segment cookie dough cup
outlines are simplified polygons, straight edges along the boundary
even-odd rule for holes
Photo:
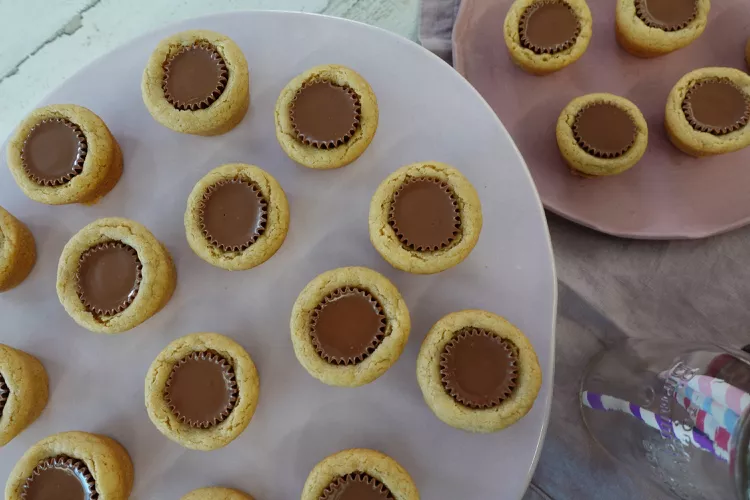
[[[215,32],[204,30],[193,30],[178,33],[160,41],[150,58],[144,71],[141,86],[143,100],[149,112],[157,122],[177,132],[206,136],[211,136],[226,133],[240,123],[247,111],[250,102],[248,65],[242,51],[230,38]]]
[[[648,143],[648,130],[646,121],[637,106],[627,99],[607,93],[597,93],[579,97],[570,102],[563,110],[559,116],[556,128],[557,144],[564,159],[573,172],[586,177],[605,176],[619,174],[634,166],[644,156]]]
[[[36,420],[46,406],[48,399],[48,376],[43,366],[36,358],[25,352],[0,344],[0,446],[4,446]]]
[[[466,310],[445,315],[430,329],[422,344],[417,361],[417,378],[426,403],[439,419],[453,427],[473,432],[490,433],[506,428],[525,416],[532,407],[541,386],[542,375],[535,351],[529,341],[521,331],[500,316],[482,310]]]
[[[0,206],[0,293],[9,290],[15,287],[25,280],[36,262],[36,252],[35,241],[31,232],[24,224]]]
[[[750,128],[748,124],[750,117],[750,76],[738,69],[714,67],[698,69],[687,74],[678,81],[668,96],[665,113],[665,125],[672,143],[683,152],[696,157],[715,155],[737,151],[750,145]]]
[[[302,290],[293,307],[290,323],[291,334],[295,355],[302,366],[315,378],[329,385],[355,387],[370,383],[386,372],[399,358],[407,342],[411,326],[409,313],[404,300],[395,286],[381,274],[364,267],[344,267],[325,272],[314,279]]]
[[[189,197],[184,222],[189,245],[200,258],[217,267],[229,270],[244,270],[258,266],[273,256],[285,240],[289,225],[289,208],[285,193],[276,180],[268,173],[258,167],[237,163],[224,165],[213,170],[197,183]]]
[[[122,172],[123,159],[119,145],[102,119],[86,108],[75,105],[50,105],[32,111],[16,129],[7,146],[7,163],[16,182],[26,196],[35,201],[51,205],[79,203],[93,203],[110,191],[118,181]]]
[[[291,80],[282,91],[277,101],[275,111],[276,137],[284,152],[294,161],[306,167],[317,169],[329,169],[342,167],[354,161],[367,149],[377,130],[379,114],[377,100],[372,89],[366,80],[352,69],[338,65],[322,65],[310,69]]]
[[[350,449],[341,451],[326,458],[317,464],[310,473],[304,485],[301,500],[334,500],[340,498],[363,498],[389,500],[419,500],[420,496],[414,482],[406,470],[392,458],[382,453],[367,449]]]
[[[127,452],[117,441],[105,436],[83,432],[65,432],[49,436],[32,446],[20,459],[12,471],[6,485],[5,500],[20,500],[31,497],[37,498],[44,492],[54,491],[67,498],[97,498],[101,500],[128,500],[132,488],[134,475],[132,462]]]
[[[160,353],[149,368],[145,382],[145,402],[149,417],[158,430],[168,438],[189,449],[208,451],[226,446],[243,432],[252,418],[255,411],[259,394],[259,376],[250,355],[234,340],[216,333],[196,333],[174,340]]]
[[[617,0],[616,11],[616,36],[619,43],[624,49],[635,56],[647,58],[660,56],[687,46],[702,34],[707,24],[710,7],[710,0]]]
[[[439,162],[422,162],[405,166],[393,173],[380,184],[371,201],[369,215],[369,233],[372,244],[385,260],[397,269],[418,274],[429,274],[441,272],[462,262],[469,254],[477,243],[482,226],[482,214],[480,201],[477,192],[471,184],[455,167]]]
[[[120,333],[138,326],[163,308],[172,296],[176,283],[176,272],[171,256],[163,245],[142,225],[134,221],[122,218],[102,218],[82,228],[65,246],[59,261],[57,275],[57,291],[59,299],[68,314],[81,326],[93,332],[111,334]]]
[[[181,498],[181,500],[254,500],[253,497],[240,491],[234,489],[219,487],[208,487],[194,490]]]
[[[575,62],[583,55],[587,48],[592,35],[592,16],[585,0],[516,0],[511,6],[506,16],[504,24],[504,37],[509,54],[514,63],[527,72],[537,75],[545,75],[559,70]]]

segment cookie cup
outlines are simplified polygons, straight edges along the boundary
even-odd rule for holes
[[[6,154],[8,166],[17,184],[27,197],[38,202],[51,205],[57,205],[77,203],[92,204],[111,191],[121,177],[123,166],[123,159],[120,146],[103,120],[89,109],[73,104],[57,104],[35,109],[19,125],[9,140]],[[67,182],[57,185],[44,185],[31,178],[25,168],[22,156],[25,142],[33,128],[46,120],[66,120],[77,126],[85,137],[87,149],[81,171]]]
[[[158,430],[169,439],[189,449],[207,451],[224,447],[239,436],[245,429],[253,417],[259,397],[259,376],[251,357],[243,347],[228,337],[215,333],[195,333],[177,339],[167,345],[151,364],[145,379],[145,403],[149,417]],[[171,409],[165,398],[167,382],[176,364],[191,354],[206,351],[213,351],[225,359],[233,369],[238,391],[238,396],[234,406],[226,419],[217,424],[207,428],[194,427],[180,420]]]
[[[352,162],[362,155],[374,138],[378,125],[379,111],[376,97],[369,83],[360,75],[352,69],[339,65],[320,65],[307,70],[290,81],[281,92],[275,107],[275,115],[276,137],[281,147],[290,159],[306,167],[316,169],[330,169],[342,167]],[[358,95],[361,107],[359,127],[347,142],[331,149],[322,149],[302,143],[296,135],[290,114],[290,108],[297,92],[303,85],[312,80],[328,81],[336,85],[350,88]]]
[[[152,117],[162,125],[177,132],[205,136],[219,135],[228,132],[241,122],[247,112],[250,101],[250,89],[248,65],[243,53],[237,44],[225,35],[207,30],[191,30],[175,34],[160,41],[148,61],[142,77],[141,88],[143,101]],[[205,109],[183,110],[178,109],[167,100],[162,86],[165,76],[164,63],[182,49],[197,43],[208,43],[221,55],[227,67],[228,75],[226,86],[219,97]]]
[[[450,426],[472,432],[487,433],[499,431],[515,423],[528,413],[534,404],[542,383],[542,372],[532,345],[521,331],[502,317],[485,311],[477,310],[465,310],[445,315],[430,329],[423,342],[418,355],[416,369],[417,379],[425,401],[436,416],[442,421]],[[518,365],[518,376],[517,385],[509,397],[496,406],[485,409],[474,409],[460,404],[447,392],[442,383],[440,368],[440,358],[447,344],[462,330],[468,328],[478,328],[492,333],[510,342],[517,349]]]

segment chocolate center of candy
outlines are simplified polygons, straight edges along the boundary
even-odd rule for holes
[[[517,356],[513,345],[508,341],[490,332],[481,329],[471,328],[460,331],[445,347],[440,357],[440,370],[443,387],[458,403],[473,409],[482,409],[495,407],[508,398],[517,384],[518,375]]]
[[[87,145],[85,137],[78,126],[65,119],[50,119],[41,122],[32,128],[25,140],[21,155],[23,167],[27,175],[38,184],[46,186],[59,186],[69,181],[74,177],[82,172],[87,150]]]
[[[627,112],[618,106],[608,103],[601,102],[592,104],[580,110],[576,116],[572,129],[578,145],[591,155],[603,158],[615,158],[623,155],[631,148],[635,141],[637,129],[633,120]]]
[[[451,244],[459,234],[461,222],[457,199],[448,184],[434,178],[416,178],[405,181],[395,193],[391,205],[389,215],[389,223],[394,230],[401,243],[412,250],[421,251],[434,251],[445,248]]]
[[[389,489],[379,480],[363,472],[353,472],[344,476],[340,476],[334,479],[323,491],[318,498],[318,500],[392,500],[394,498]]]
[[[173,413],[183,422],[193,427],[208,428],[221,422],[227,418],[236,404],[238,390],[233,369],[224,358],[211,351],[193,353],[180,360],[174,367],[166,384],[165,399]]]
[[[520,17],[519,32],[521,45],[539,54],[550,54],[560,52],[567,49],[574,44],[580,32],[580,21],[570,6],[565,2],[558,0],[540,0],[528,6]]]
[[[2,416],[4,408],[7,402],[8,396],[9,398],[10,391],[1,373],[0,376],[0,417]]]
[[[92,475],[83,462],[62,455],[44,460],[33,469],[32,473],[26,480],[20,497],[25,500],[95,500],[99,498]]]
[[[683,110],[687,119],[696,130],[717,135],[721,135],[738,130],[747,124],[750,116],[750,101],[745,93],[727,79],[709,79],[696,83],[689,89],[683,102]]]
[[[99,316],[110,316],[123,311],[132,303],[138,292],[142,277],[142,265],[135,249],[119,241],[113,241],[94,246],[81,255],[77,273],[77,285],[79,297],[88,311]]]
[[[697,15],[697,11],[696,0],[636,0],[636,13],[641,20],[648,26],[670,32],[684,29]]]
[[[311,321],[311,339],[319,355],[329,363],[340,365],[349,365],[359,363],[372,354],[385,337],[386,319],[381,306],[373,296],[364,290],[356,288],[345,287],[336,290],[327,296],[313,311]]]
[[[267,203],[260,190],[254,183],[244,180],[234,179],[230,181],[222,181],[210,187],[204,195],[200,211],[200,221],[203,233],[210,243],[223,251],[241,251],[247,249],[264,233],[267,220]]]
[[[226,87],[228,76],[228,69],[221,55],[212,45],[204,42],[199,42],[190,46],[182,48],[164,63],[164,77],[162,85],[166,100],[178,110],[190,110],[205,109],[218,99]]]
[[[361,107],[359,97],[352,89],[326,81],[319,81],[315,80],[303,85],[297,92],[290,106],[290,117],[298,140],[308,145],[323,149],[330,149],[345,143],[353,136],[360,124],[360,113]]]

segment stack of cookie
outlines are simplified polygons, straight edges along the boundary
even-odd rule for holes
[[[541,370],[534,350],[525,335],[501,316],[482,310],[466,310],[446,315],[426,334],[416,365],[416,376],[426,403],[439,419],[456,428],[477,432],[495,432],[514,424],[530,410],[541,386]],[[400,358],[412,330],[408,305],[395,285],[383,275],[365,267],[342,267],[318,275],[300,293],[289,314],[292,345],[299,363],[315,378],[331,386],[358,387],[378,379]],[[66,312],[79,326],[96,333],[117,334],[137,327],[166,307],[177,285],[176,269],[169,251],[145,226],[128,219],[108,216],[84,227],[64,246],[57,269],[57,295]],[[237,342],[216,332],[187,334],[167,345],[151,364],[145,379],[145,406],[152,423],[166,437],[191,450],[217,450],[237,438],[251,422],[259,401],[259,374],[249,353]],[[457,168],[437,161],[424,161],[398,168],[377,187],[369,204],[369,234],[372,245],[393,268],[413,274],[438,274],[466,260],[479,240],[483,219],[478,192]],[[201,30],[178,33],[160,42],[147,63],[141,87],[144,104],[156,121],[178,133],[211,136],[231,131],[247,113],[250,97],[248,65],[239,47],[225,35]],[[45,204],[94,203],[116,186],[124,165],[118,142],[101,119],[85,107],[68,105],[39,108],[23,121],[8,145],[8,164],[21,190],[31,199]],[[230,271],[247,271],[271,259],[282,246],[289,230],[290,209],[286,194],[274,177],[258,166],[234,162],[216,167],[199,180],[186,200],[184,228],[188,246],[206,263]],[[343,168],[364,154],[377,132],[379,114],[376,96],[365,78],[343,65],[316,66],[293,78],[281,91],[275,109],[276,135],[281,149],[298,164],[313,169]],[[105,436],[74,432],[53,435],[37,443],[21,458],[8,481],[5,494],[8,500],[52,498],[45,491],[65,492],[67,498],[127,499],[133,483],[133,467],[125,448]],[[349,449],[326,458],[311,471],[302,493],[302,500],[358,498],[416,500],[420,497],[410,476],[394,459],[373,450]],[[44,366],[30,355],[0,344],[0,446],[33,422],[46,406],[48,387]],[[18,285],[29,275],[35,260],[34,237],[25,225],[0,208],[0,292]],[[584,52],[591,26],[577,20],[586,13],[565,8],[573,51]],[[224,488],[203,488],[184,495],[183,500],[252,499],[248,494]],[[538,29],[530,25],[526,38],[534,39]],[[557,61],[544,66],[548,71],[564,63]]]

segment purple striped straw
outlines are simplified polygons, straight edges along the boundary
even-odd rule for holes
[[[606,395],[584,391],[581,394],[581,402],[586,407],[602,411],[615,411],[633,416],[651,428],[659,431],[663,436],[677,439],[684,445],[690,445],[711,453],[718,458],[724,461],[729,461],[729,455],[727,451],[716,447],[713,442],[705,433],[694,427],[688,427],[627,401]]]

